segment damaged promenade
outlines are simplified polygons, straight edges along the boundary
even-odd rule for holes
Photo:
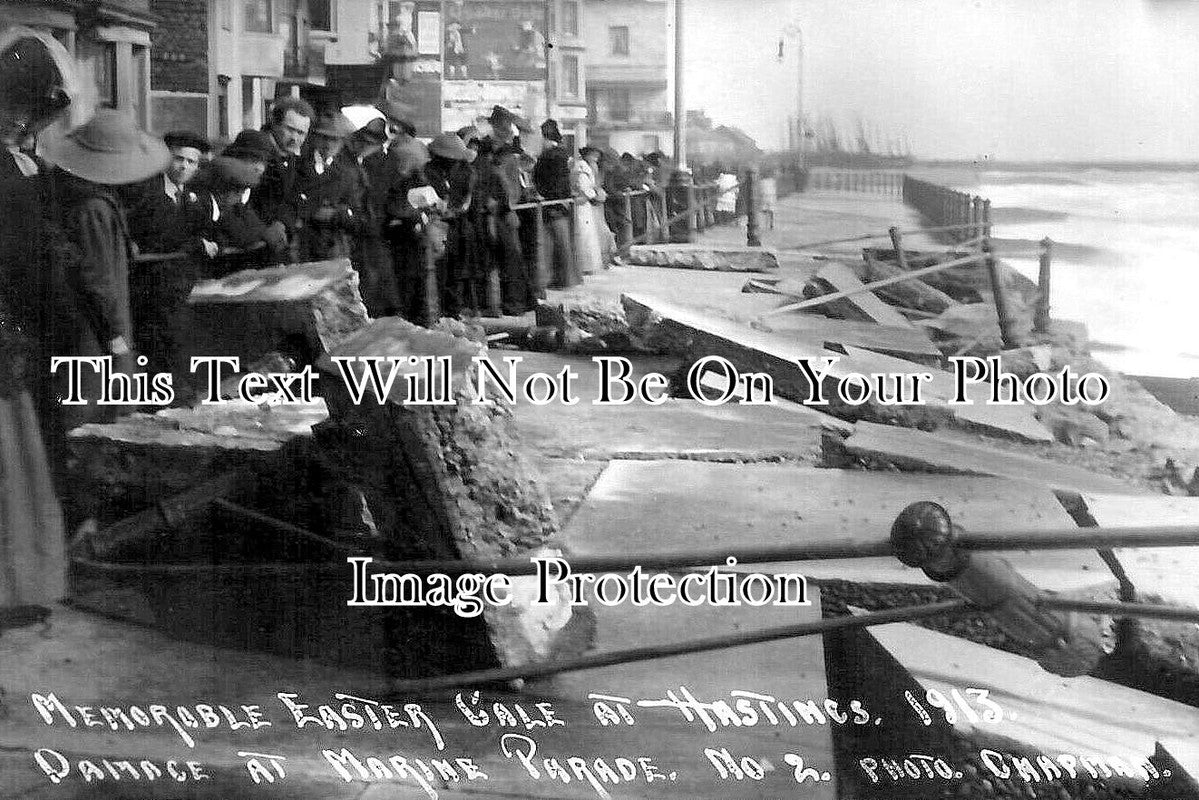
[[[670,644],[951,600],[959,594],[889,554],[868,553],[913,502],[937,502],[962,531],[1019,531],[1048,538],[1199,522],[1199,417],[1178,414],[1090,358],[1085,330],[1065,320],[1035,324],[1036,284],[1004,269],[1009,330],[999,323],[988,274],[976,261],[867,292],[861,286],[973,252],[925,233],[906,234],[897,253],[885,232],[920,229],[927,221],[889,192],[816,191],[781,199],[759,247],[747,248],[745,223],[707,228],[695,245],[641,245],[579,289],[551,294],[533,318],[441,323],[433,329],[366,317],[349,264],[335,261],[239,275],[196,289],[199,349],[265,365],[283,351],[327,378],[317,402],[264,408],[246,402],[139,414],[73,432],[78,479],[106,510],[98,528],[73,542],[72,601],[43,624],[0,633],[0,779],[6,798],[199,798],[618,797],[1199,797],[1199,629],[1196,624],[1072,612],[1064,616],[1076,641],[1021,640],[996,615],[980,611],[671,655]],[[519,590],[513,603],[471,620],[425,610],[347,609],[348,554],[393,561],[491,561],[555,554],[578,560],[797,547],[824,542],[861,546],[860,557],[745,562],[730,569],[807,575],[813,604],[803,609],[538,605]],[[352,402],[334,379],[333,356],[453,356],[457,366],[480,354],[523,357],[521,372],[577,370],[579,403],[472,405],[462,373],[446,376],[457,403],[439,408]],[[1001,552],[1034,590],[1080,601],[1199,605],[1199,547],[1079,547]],[[1104,372],[1113,392],[1102,406],[950,404],[949,355],[999,355],[1008,372]],[[68,706],[262,704],[275,724],[250,731],[212,725],[187,748],[173,731],[146,725],[131,731],[47,723],[29,697],[52,692]],[[704,727],[682,714],[638,709],[636,724],[600,725],[593,694],[652,700],[682,689],[710,702],[744,694],[821,704],[820,720]],[[838,357],[831,374],[929,372],[924,405],[803,405],[808,387],[795,360]],[[298,727],[279,693],[320,704],[342,695],[421,705],[447,745],[410,723],[386,736],[336,725]],[[49,747],[69,759],[194,759],[212,779],[163,781],[67,778],[52,785],[31,752]],[[685,396],[680,379],[697,359],[713,355],[774,380],[773,403],[706,405]],[[653,372],[675,377],[666,403],[596,406],[594,355],[624,355],[638,376]],[[660,648],[662,657],[512,682],[493,676],[634,648]],[[491,723],[478,725],[437,677],[491,673],[477,688]],[[399,753],[426,766],[339,773],[322,749],[382,758]],[[242,753],[273,754],[288,777],[254,784]],[[659,777],[641,765],[605,778],[595,759],[652,757]],[[903,764],[911,753],[935,753],[953,766],[950,778]],[[504,734],[525,735],[541,748],[529,765],[503,748]],[[523,712],[549,703],[565,725],[539,726]],[[563,782],[543,758],[584,760]],[[868,724],[854,725],[851,699],[870,710]],[[427,766],[452,757],[472,760],[471,769]],[[710,373],[707,390],[737,392]]]

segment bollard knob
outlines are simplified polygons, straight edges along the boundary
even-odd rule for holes
[[[894,521],[891,531],[893,553],[905,565],[921,568],[930,579],[946,584],[956,593],[987,613],[996,624],[1046,669],[1059,675],[1074,676],[1088,673],[1110,649],[1110,619],[1071,613],[1058,613],[1040,606],[1041,590],[1018,572],[1007,560],[995,554],[962,550],[955,546],[958,529],[942,506],[929,500],[908,505]]]
[[[958,552],[954,547],[954,527],[948,512],[939,504],[929,501],[920,501],[907,506],[896,519],[891,529],[891,541],[894,554],[905,565],[923,569],[929,578],[941,582],[947,581],[962,571],[968,563],[969,555]]]

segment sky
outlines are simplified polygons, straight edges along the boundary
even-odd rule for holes
[[[703,108],[718,123],[739,125],[769,149],[785,141],[785,118],[796,111],[798,42],[783,32],[790,22],[802,30],[804,116],[828,115],[850,130],[859,116],[888,137],[908,137],[913,153],[922,158],[1022,160],[1199,160],[1199,0],[684,0],[685,95],[688,108]],[[786,38],[784,61],[778,62],[778,39]]]

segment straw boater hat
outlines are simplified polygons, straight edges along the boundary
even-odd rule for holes
[[[443,158],[470,163],[476,158],[476,152],[466,147],[463,141],[457,134],[449,133],[443,133],[433,138],[427,147],[430,154]]]
[[[164,171],[171,161],[170,151],[162,140],[139,130],[128,113],[110,109],[99,109],[94,117],[84,125],[64,134],[60,126],[42,139],[42,153],[47,160],[79,178],[102,185],[120,185],[138,182]]]
[[[416,111],[414,107],[394,99],[383,99],[375,106],[385,117],[389,121],[411,128],[415,128]]]

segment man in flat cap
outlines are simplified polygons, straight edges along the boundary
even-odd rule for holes
[[[495,105],[488,119],[493,132],[483,148],[491,153],[486,187],[479,187],[486,190],[493,221],[493,261],[499,266],[503,312],[509,315],[520,315],[531,309],[536,303],[538,292],[537,280],[524,258],[519,233],[519,217],[513,207],[521,203],[522,189],[520,158],[523,152],[515,142],[518,131],[530,130],[527,122],[503,106]]]
[[[570,173],[570,157],[562,143],[563,138],[556,120],[548,119],[540,127],[545,146],[534,167],[533,174],[534,184],[539,194],[547,200],[556,201],[570,200],[573,196]],[[570,222],[573,212],[573,206],[563,203],[546,207],[545,215],[550,235],[548,241],[551,251],[552,277],[548,276],[542,279],[555,288],[567,288],[582,283],[582,278],[576,265],[572,244]]]

